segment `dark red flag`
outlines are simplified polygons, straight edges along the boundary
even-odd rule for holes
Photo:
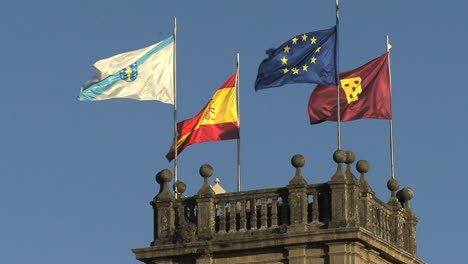
[[[392,120],[391,102],[390,79],[388,60],[388,52],[383,55],[356,69],[346,72],[340,74],[340,99],[341,121],[348,121],[366,118],[384,119],[388,120]],[[311,124],[315,124],[327,121],[337,121],[337,91],[336,86],[328,86],[318,85],[313,92],[309,101],[308,110]]]

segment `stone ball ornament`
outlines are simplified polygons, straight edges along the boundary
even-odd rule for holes
[[[410,201],[413,197],[414,198],[415,193],[414,190],[408,187],[406,187],[401,190],[401,198],[406,201]]]
[[[170,182],[172,180],[173,176],[172,172],[171,171],[167,169],[164,169],[162,170],[156,174],[156,182],[160,184],[162,184],[166,182]]]
[[[180,180],[179,180],[173,185],[177,188],[177,192],[181,194],[182,194],[186,191],[187,187],[186,183],[184,181]]]
[[[341,150],[338,150],[334,152],[333,157],[334,161],[337,163],[343,163],[345,162],[347,157],[346,152]]]
[[[366,160],[359,160],[356,164],[356,168],[359,173],[368,173],[370,169],[370,165],[368,161]]]
[[[400,182],[396,179],[390,179],[387,183],[387,188],[391,191],[397,191],[400,187]]]
[[[298,168],[302,168],[305,164],[305,160],[304,156],[300,154],[295,154],[291,159],[291,163],[293,167]]]
[[[345,162],[346,164],[350,164],[354,163],[355,159],[355,153],[351,151],[345,151],[346,155],[346,159]]]
[[[204,178],[208,178],[212,176],[214,171],[212,166],[208,164],[205,164],[201,166],[199,170],[200,176]]]

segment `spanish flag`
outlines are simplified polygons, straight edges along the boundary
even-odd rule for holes
[[[180,153],[188,146],[194,144],[212,141],[219,141],[239,138],[239,120],[237,108],[236,82],[237,74],[235,73],[220,87],[206,106],[193,118],[182,121],[177,124],[178,139],[177,144],[177,152]],[[173,144],[166,157],[169,161],[173,160],[175,155],[174,145]]]

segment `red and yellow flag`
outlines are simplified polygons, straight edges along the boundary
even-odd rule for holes
[[[226,140],[239,138],[239,120],[237,108],[236,85],[236,72],[220,87],[206,106],[193,118],[182,121],[177,124],[178,139],[177,144],[177,152],[181,153],[184,149],[190,145],[205,142]],[[175,153],[174,144],[165,157],[170,161],[174,159]]]
[[[340,89],[341,87],[340,98],[341,120],[342,122],[366,118],[385,119],[389,120],[392,119],[391,101],[390,80],[388,61],[388,52],[381,56],[356,69],[346,72],[340,74]],[[337,121],[337,95],[336,86],[328,86],[318,85],[313,92],[309,101],[308,110],[311,124],[315,124],[327,121]]]

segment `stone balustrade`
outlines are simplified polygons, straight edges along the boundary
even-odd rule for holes
[[[370,167],[366,160],[356,162],[356,168],[360,175],[359,180],[354,176],[351,165],[355,162],[354,153],[347,151],[336,151],[333,157],[337,165],[337,171],[328,182],[309,185],[302,175],[301,169],[305,163],[304,157],[296,154],[291,161],[296,171],[294,176],[286,187],[219,194],[215,194],[208,182],[213,173],[213,168],[209,165],[203,165],[200,169],[200,175],[204,178],[204,182],[197,194],[192,197],[183,197],[186,187],[183,182],[176,183],[179,194],[177,198],[169,189],[169,183],[172,179],[172,174],[168,169],[157,173],[156,179],[160,186],[160,191],[151,202],[154,210],[154,245],[189,243],[202,241],[244,238],[254,235],[260,235],[308,232],[312,235],[318,230],[331,229],[360,228],[416,256],[416,226],[418,219],[410,207],[409,202],[415,194],[409,187],[399,190],[399,181],[393,178],[386,184],[391,193],[389,202],[384,202],[377,198],[374,192],[367,182],[366,175]]]

